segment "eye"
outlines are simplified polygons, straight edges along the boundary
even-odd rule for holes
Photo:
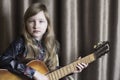
[[[41,20],[38,22],[42,23],[45,21]]]

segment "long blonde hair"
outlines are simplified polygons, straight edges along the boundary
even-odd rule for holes
[[[38,53],[38,48],[33,42],[33,40],[31,36],[28,32],[26,26],[26,22],[28,19],[29,18],[34,15],[41,11],[43,11],[47,20],[48,24],[47,29],[45,33],[42,38],[43,43],[45,46],[46,51],[46,55],[44,60],[49,69],[51,70],[55,69],[55,66],[56,68],[58,62],[57,61],[56,55],[57,51],[59,48],[58,42],[56,41],[54,31],[53,26],[51,26],[50,20],[49,18],[47,9],[45,5],[40,3],[35,3],[31,5],[26,11],[24,17],[24,21],[25,25],[24,27],[23,34],[25,38],[25,41],[27,46],[32,48],[37,55]]]

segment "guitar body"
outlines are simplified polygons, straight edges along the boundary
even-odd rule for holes
[[[44,74],[48,73],[49,71],[45,64],[41,61],[39,60],[33,60],[31,61],[27,64],[27,65],[31,67],[41,73]],[[12,73],[5,69],[0,69],[0,80],[27,80],[23,78],[18,76],[19,75],[16,75]]]

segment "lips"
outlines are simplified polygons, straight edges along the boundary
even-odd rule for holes
[[[40,30],[33,30],[34,33],[42,32]]]

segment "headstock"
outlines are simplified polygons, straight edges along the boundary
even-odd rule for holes
[[[96,58],[98,58],[105,54],[109,52],[110,48],[109,43],[108,41],[104,41],[99,43],[94,47],[95,49],[94,54]]]

